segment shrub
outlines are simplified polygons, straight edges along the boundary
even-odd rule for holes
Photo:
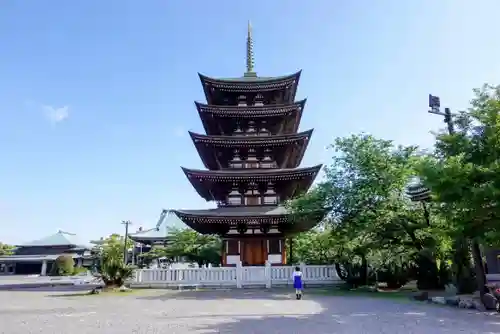
[[[418,266],[417,275],[417,286],[419,290],[435,290],[440,288],[440,283],[439,270],[436,261],[428,254],[422,252],[422,253],[418,255],[416,261]]]
[[[408,283],[410,275],[410,270],[405,265],[401,266],[394,264],[390,264],[381,268],[377,273],[378,281],[382,282],[387,284],[387,288],[392,289],[398,289]]]
[[[452,278],[452,274],[450,266],[445,262],[443,261],[440,263],[438,275],[439,279],[439,288],[440,288],[444,289],[446,285],[450,283]]]
[[[73,271],[72,275],[77,275],[84,274],[88,272],[88,269],[84,267],[75,267]]]
[[[370,285],[375,282],[375,276],[373,272],[369,268],[357,263],[351,263],[345,262],[343,263],[336,263],[335,266],[337,274],[346,284],[352,288],[356,288],[360,286]]]
[[[110,288],[115,287],[120,287],[124,285],[127,280],[133,277],[135,267],[122,263],[123,262],[111,261],[109,262],[103,261],[97,271],[95,275],[97,278],[101,278],[106,287]]]
[[[50,274],[52,276],[66,276],[73,275],[75,269],[74,266],[74,261],[71,255],[62,255],[58,257],[57,257],[52,267]]]

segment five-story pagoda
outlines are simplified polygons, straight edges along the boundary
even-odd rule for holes
[[[322,165],[306,168],[298,168],[313,130],[298,132],[298,128],[306,100],[295,102],[295,95],[301,71],[291,75],[279,77],[258,77],[254,70],[252,30],[249,24],[247,42],[247,70],[242,78],[215,79],[199,74],[208,104],[195,103],[207,135],[189,132],[195,146],[207,170],[182,169],[199,195],[208,201],[216,201],[218,208],[205,210],[175,210],[178,217],[191,228],[203,234],[219,234],[223,239],[223,265],[234,265],[240,261],[245,265],[264,265],[267,260],[272,264],[286,264],[285,237],[290,234],[311,229],[317,222],[294,222],[281,203],[309,189]]]

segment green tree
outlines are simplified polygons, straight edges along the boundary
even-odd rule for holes
[[[292,263],[305,263],[313,265],[334,264],[338,258],[338,255],[336,251],[337,244],[331,234],[331,230],[327,228],[323,230],[314,230],[307,232],[301,233],[293,237],[292,242],[293,242],[292,257],[293,255]],[[287,245],[287,252],[290,252],[289,245]]]
[[[195,262],[200,265],[209,264],[219,264],[221,261],[221,239],[212,235],[203,235],[191,229],[172,229],[169,234],[170,238],[164,249],[164,256],[172,260],[179,258],[183,258],[190,262]]]
[[[485,277],[480,244],[485,243],[498,243],[500,235],[498,222],[500,215],[500,88],[485,85],[482,89],[475,90],[476,96],[472,101],[470,109],[459,114],[453,121],[455,129],[455,134],[438,133],[436,137],[435,155],[426,159],[419,164],[418,168],[425,185],[431,189],[434,200],[441,204],[440,212],[447,217],[451,234],[464,236],[470,241],[479,292],[484,293]]]
[[[337,245],[336,251],[332,252],[339,262],[349,263],[360,261],[361,277],[368,278],[368,260],[373,258],[377,254],[401,263],[401,259],[413,259],[423,264],[424,258],[433,268],[434,276],[437,277],[437,267],[435,259],[437,244],[431,227],[426,224],[421,207],[411,202],[405,195],[405,190],[410,179],[416,172],[413,165],[421,158],[416,147],[395,146],[391,141],[383,140],[362,134],[343,138],[338,138],[332,146],[335,152],[331,166],[326,167],[326,179],[308,193],[291,202],[289,206],[297,219],[314,219],[321,210],[325,215],[325,222],[330,226],[331,236]],[[381,265],[383,261],[372,261]]]
[[[146,268],[155,261],[163,257],[165,257],[165,246],[161,245],[153,245],[151,249],[147,252],[140,254],[140,259],[141,267],[146,267]]]
[[[11,245],[5,244],[0,242],[0,256],[4,256],[13,255],[15,247]]]
[[[125,284],[126,280],[131,278],[133,275],[135,267],[128,265],[124,263],[124,254],[125,242],[127,245],[127,249],[132,246],[132,242],[117,234],[112,234],[109,238],[104,239],[103,243],[99,246],[97,251],[99,256],[100,261],[97,272],[95,276],[101,279],[107,288],[112,288],[119,287]]]
[[[123,261],[124,257],[125,242],[125,238],[120,235],[115,233],[110,235],[109,237],[103,239],[100,244],[95,246],[93,250],[101,258],[106,257],[106,259],[112,259],[118,261]],[[133,241],[129,239],[126,240],[127,249],[133,248]]]

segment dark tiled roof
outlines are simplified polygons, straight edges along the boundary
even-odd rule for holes
[[[241,146],[242,145],[253,145],[264,146],[267,144],[273,145],[292,143],[301,140],[305,140],[311,137],[313,129],[295,134],[290,134],[267,136],[223,136],[205,135],[196,133],[189,131],[190,136],[195,143],[198,142],[208,143],[216,145],[220,144]]]
[[[295,111],[302,111],[306,103],[306,99],[301,100],[290,104],[277,104],[257,106],[241,106],[233,105],[212,105],[196,102],[195,103],[197,110],[201,113],[212,113],[221,114],[236,115],[241,116],[248,115],[254,117],[258,115],[268,116],[275,114],[279,115],[283,113],[287,113]]]
[[[176,210],[179,214],[184,215],[202,216],[221,217],[240,217],[263,216],[272,216],[285,215],[288,213],[286,208],[282,206],[240,206],[236,207],[223,207],[211,209],[199,210]]]
[[[215,178],[222,179],[227,178],[228,180],[234,178],[252,178],[267,177],[271,176],[272,177],[292,179],[295,177],[301,177],[304,175],[316,175],[323,165],[317,165],[312,167],[304,168],[276,169],[259,169],[225,170],[212,170],[214,171],[204,170],[190,169],[182,167],[183,170],[188,177],[194,176],[198,176],[206,178]]]
[[[201,80],[208,82],[220,82],[243,83],[245,84],[250,83],[271,83],[283,81],[290,80],[297,78],[301,74],[301,70],[297,72],[289,75],[278,76],[272,77],[251,76],[247,76],[228,78],[214,78],[206,76],[200,73],[198,73]]]

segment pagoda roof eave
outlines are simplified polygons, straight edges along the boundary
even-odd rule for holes
[[[267,105],[257,106],[217,105],[207,104],[196,101],[194,103],[201,117],[205,114],[211,114],[223,117],[237,117],[246,118],[263,117],[280,116],[288,114],[291,112],[302,112],[308,99],[303,99],[293,103],[285,104]]]
[[[181,167],[188,178],[199,178],[216,181],[233,181],[251,179],[272,178],[276,178],[282,180],[291,180],[295,178],[300,178],[307,175],[316,176],[323,164],[321,164],[310,167],[302,168],[278,169],[253,169],[227,170],[204,170],[190,169],[183,167]]]
[[[212,145],[216,147],[218,146],[231,147],[241,147],[241,145],[256,146],[270,146],[283,144],[297,142],[295,141],[308,140],[312,135],[314,129],[310,129],[299,133],[267,136],[236,136],[214,135],[205,135],[189,131],[190,136],[196,146],[197,142]]]
[[[294,233],[308,231],[319,223],[320,220],[295,221],[292,214],[283,206],[256,206],[254,207],[223,207],[205,210],[174,210],[178,217],[187,225],[200,233],[206,234],[227,233],[229,226],[234,226],[240,224],[245,224],[249,226],[265,224],[275,224],[282,226],[283,230]]]
[[[245,207],[221,207],[213,209],[203,210],[176,210],[174,211],[181,220],[187,225],[197,231],[205,234],[214,233],[214,225],[217,227],[215,231],[220,232],[224,232],[224,226],[243,224],[254,225],[287,223],[290,216],[285,207],[279,206],[247,206]]]
[[[201,170],[189,169],[182,167],[185,174],[199,195],[207,201],[216,200],[216,196],[213,192],[211,187],[217,183],[225,183],[259,181],[269,182],[292,181],[298,181],[302,183],[301,189],[308,189],[316,177],[322,166],[323,165],[317,165],[312,167],[304,168],[276,169],[266,169],[214,170]],[[298,190],[296,189],[294,193]]]
[[[195,104],[204,129],[207,134],[216,134],[220,131],[215,122],[219,119],[256,119],[261,118],[265,119],[276,118],[281,118],[287,120],[290,124],[286,133],[293,133],[297,132],[302,116],[307,99],[305,99],[289,104],[254,106],[225,106],[204,104],[195,101]]]
[[[202,83],[214,83],[233,84],[237,85],[238,84],[248,85],[249,84],[262,84],[277,83],[286,82],[292,80],[299,80],[302,70],[287,75],[270,77],[251,76],[247,76],[228,78],[214,78],[203,74],[198,72],[198,75]]]
[[[210,87],[221,90],[239,92],[248,92],[269,91],[287,89],[291,89],[289,98],[292,102],[295,97],[301,73],[301,69],[299,71],[290,75],[275,77],[271,77],[245,76],[237,78],[212,78],[199,73],[198,74],[203,87],[205,97],[209,103],[212,102],[212,93]]]

